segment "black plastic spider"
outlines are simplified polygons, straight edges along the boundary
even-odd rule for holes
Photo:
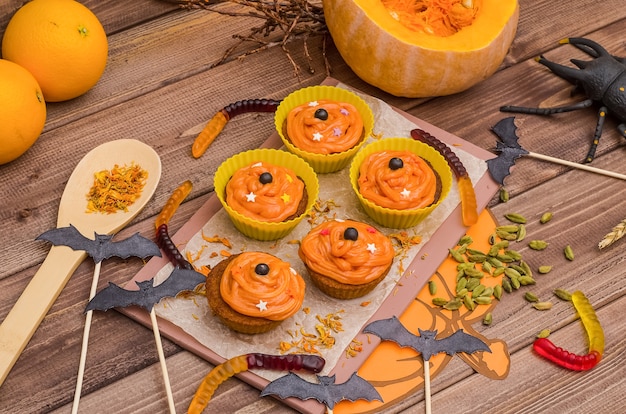
[[[535,108],[512,106],[502,106],[499,111],[529,114],[546,115],[574,111],[592,106],[595,102],[599,104],[598,119],[592,143],[584,162],[588,163],[593,160],[602,131],[606,115],[610,114],[615,117],[621,122],[618,126],[619,133],[626,138],[626,59],[610,55],[604,48],[594,41],[583,38],[567,38],[560,41],[561,44],[572,44],[594,58],[592,61],[571,60],[579,69],[572,68],[555,63],[541,56],[535,59],[547,67],[558,76],[575,85],[576,90],[582,89],[587,99],[575,104],[549,108]]]

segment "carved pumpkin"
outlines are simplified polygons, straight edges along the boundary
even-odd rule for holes
[[[501,64],[514,38],[518,23],[519,9],[517,0],[448,0],[437,3],[454,4],[449,13],[454,14],[458,10],[471,13],[468,25],[449,31],[449,27],[422,25],[418,19],[433,20],[431,16],[417,16],[418,11],[407,17],[406,11],[395,11],[390,3],[411,3],[407,1],[387,0],[323,0],[324,15],[330,33],[339,52],[345,61],[362,80],[393,95],[407,97],[427,97],[447,95],[463,91],[492,75]],[[443,26],[449,26],[450,18],[436,15],[444,22]],[[434,3],[432,0],[416,0],[412,3]],[[427,9],[436,10],[431,4]]]

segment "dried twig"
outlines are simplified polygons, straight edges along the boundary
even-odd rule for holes
[[[604,236],[598,245],[599,249],[602,249],[612,244],[621,238],[626,235],[626,219],[624,219],[616,226],[611,230],[611,232]]]
[[[257,18],[263,21],[261,26],[251,28],[247,35],[233,35],[238,42],[226,50],[223,56],[210,67],[214,67],[220,65],[232,56],[235,50],[244,43],[248,42],[260,45],[252,50],[246,51],[235,57],[241,59],[247,56],[267,49],[274,46],[280,46],[294,69],[294,74],[299,78],[300,68],[294,60],[286,46],[290,42],[297,39],[303,39],[303,50],[308,63],[308,71],[313,74],[312,59],[308,51],[307,40],[312,36],[324,35],[323,44],[324,61],[327,75],[331,72],[325,53],[325,45],[327,33],[321,0],[225,0],[221,1],[197,0],[164,0],[172,3],[176,3],[186,9],[203,9],[225,15],[236,17],[250,17]],[[220,3],[231,2],[246,7],[246,12],[227,10],[217,7]],[[278,41],[271,41],[264,39],[277,30],[282,32],[282,38]]]

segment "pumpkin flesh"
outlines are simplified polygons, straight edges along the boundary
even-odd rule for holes
[[[393,95],[407,97],[427,97],[448,95],[465,90],[494,73],[502,62],[515,36],[519,13],[518,0],[483,0],[472,24],[449,36],[443,37],[409,29],[393,18],[380,0],[324,0],[324,15],[330,33],[339,52],[350,67],[361,79]]]

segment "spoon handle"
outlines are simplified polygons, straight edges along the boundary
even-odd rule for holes
[[[52,246],[44,261],[0,326],[0,387],[4,381],[15,363],[46,314],[80,263],[84,260],[87,255],[84,251],[75,251],[65,246]]]

